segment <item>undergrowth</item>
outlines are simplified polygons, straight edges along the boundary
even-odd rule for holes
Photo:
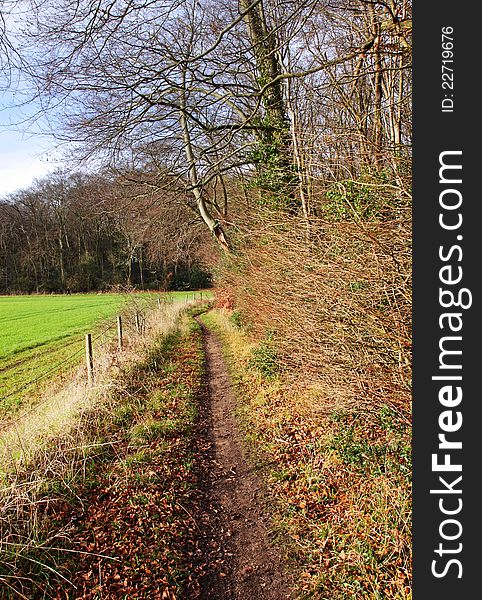
[[[125,368],[107,388],[103,399],[82,416],[82,441],[72,432],[59,436],[26,468],[4,475],[2,495],[3,505],[0,522],[0,598],[61,598],[106,599],[123,598],[168,599],[176,596],[195,597],[197,592],[193,561],[196,551],[196,523],[192,515],[197,501],[198,455],[194,439],[203,375],[202,337],[197,324],[184,318],[181,325],[156,339],[141,360]]]
[[[259,343],[229,318],[229,312],[217,310],[204,315],[204,322],[220,333],[239,397],[239,415],[253,459],[265,475],[266,488],[272,513],[272,530],[276,540],[284,548],[285,558],[294,575],[297,597],[324,600],[406,600],[411,597],[411,527],[411,466],[410,423],[405,413],[392,404],[368,407],[363,403],[358,408],[339,402],[316,383],[300,385],[279,371],[267,377],[259,367]]]

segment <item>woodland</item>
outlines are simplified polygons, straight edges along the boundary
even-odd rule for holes
[[[16,87],[16,96],[39,107],[29,119],[55,136],[66,157],[63,168],[0,201],[1,292],[94,290],[115,284],[140,287],[200,286],[208,284],[210,272],[226,260],[219,248],[237,264],[260,236],[285,233],[313,256],[319,248],[316,240],[327,223],[359,223],[383,223],[401,232],[408,220],[410,196],[411,98],[410,4],[403,2],[242,1],[237,3],[166,1],[63,2],[59,0],[16,2],[2,1],[2,62],[5,86]],[[286,250],[273,238],[275,252]]]
[[[246,431],[271,474],[269,493],[279,517],[278,534],[292,544],[287,554],[305,598],[410,598],[411,412],[411,290],[412,34],[411,2],[399,0],[0,0],[0,57],[4,85],[39,108],[22,125],[48,131],[64,153],[63,167],[0,200],[0,293],[86,292],[113,289],[214,289],[215,303],[230,323],[231,371],[247,403],[244,415]],[[249,353],[236,336],[249,340]]]

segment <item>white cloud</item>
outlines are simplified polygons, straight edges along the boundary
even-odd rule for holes
[[[32,183],[34,179],[44,176],[53,169],[49,164],[33,159],[24,159],[17,160],[14,165],[0,166],[0,196],[6,195],[20,189],[28,188]]]
[[[55,169],[58,165],[53,154],[49,154],[48,144],[45,138],[37,137],[23,138],[22,134],[11,131],[1,131],[0,136],[0,197],[20,189],[28,188],[32,183],[34,179],[44,176]]]

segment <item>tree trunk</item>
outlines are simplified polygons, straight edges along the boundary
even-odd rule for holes
[[[297,183],[291,147],[290,123],[281,79],[277,79],[282,72],[282,66],[277,47],[277,39],[274,31],[269,31],[262,0],[256,4],[252,5],[252,0],[239,0],[240,11],[246,12],[244,19],[255,59],[257,76],[257,83],[262,94],[261,101],[265,112],[265,116],[260,125],[259,136],[261,144],[259,166],[266,176],[261,178],[261,187],[285,197],[292,208],[298,205],[293,195]]]
[[[143,257],[143,253],[142,246],[140,246],[139,255],[139,262],[140,282],[140,288],[144,290],[144,278]]]
[[[63,244],[62,233],[60,230],[59,239],[58,237],[59,249],[59,263],[60,275],[61,285],[63,289],[65,285],[65,278],[64,255],[64,249]]]
[[[184,145],[184,150],[188,167],[188,177],[194,196],[199,213],[204,222],[215,236],[222,248],[228,252],[229,246],[223,230],[220,224],[213,218],[208,209],[203,196],[202,184],[199,180],[196,167],[196,164],[186,112],[186,96],[185,87],[186,83],[185,78],[186,76],[184,71],[183,76],[183,87],[180,94],[180,121]]]

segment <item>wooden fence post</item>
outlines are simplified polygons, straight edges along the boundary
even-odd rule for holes
[[[117,323],[118,343],[118,347],[119,351],[121,351],[123,347],[123,338],[122,323],[122,319],[120,315],[118,315],[117,318]]]
[[[135,322],[137,333],[140,333],[140,316],[138,312],[136,312],[135,317]]]
[[[161,300],[159,297],[157,300],[158,307],[160,310],[161,306]]]
[[[90,385],[93,381],[93,364],[92,341],[92,337],[90,333],[88,333],[85,338],[86,346],[86,358],[87,368],[88,382]]]

